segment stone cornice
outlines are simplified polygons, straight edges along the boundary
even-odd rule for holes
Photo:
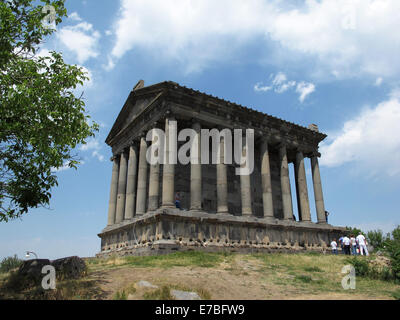
[[[145,87],[139,88],[131,92],[111,130],[106,140],[107,144],[113,147],[113,152],[118,152],[129,140],[134,138],[134,132],[139,132],[147,129],[152,122],[165,118],[165,112],[169,111],[178,118],[184,115],[189,118],[194,118],[201,122],[208,123],[213,126],[221,126],[242,129],[251,128],[255,130],[256,137],[267,137],[271,144],[276,144],[287,141],[289,147],[305,146],[305,152],[317,152],[319,142],[324,139],[326,135],[252,109],[198,91],[181,86],[174,82],[168,81]],[[154,97],[130,123],[126,125],[126,120],[137,100],[153,96]]]

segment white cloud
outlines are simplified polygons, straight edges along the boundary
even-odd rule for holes
[[[378,87],[382,84],[383,80],[382,77],[378,77],[375,82],[375,86],[379,86]]]
[[[315,86],[314,84],[302,81],[298,83],[293,80],[288,80],[286,75],[282,72],[278,72],[275,76],[272,73],[269,78],[272,79],[270,86],[262,86],[262,82],[258,82],[254,87],[255,92],[264,92],[272,90],[279,94],[283,93],[292,88],[296,87],[296,92],[299,93],[299,100],[302,104],[306,98],[310,94],[315,91]]]
[[[400,175],[400,136],[399,132],[400,114],[400,100],[394,93],[388,100],[383,102],[372,108],[366,108],[355,118],[344,123],[343,127],[340,132],[334,134],[330,141],[321,143],[321,164],[330,167],[339,166],[346,163],[354,162],[354,168],[360,171],[365,175],[369,177],[396,176]]]
[[[279,72],[274,78],[272,82],[274,84],[272,85],[278,86],[284,83],[285,81],[286,83],[287,78],[285,74],[281,72]],[[271,73],[270,78],[273,76]]]
[[[86,75],[89,79],[84,82],[83,86],[78,87],[84,89],[85,89],[93,87],[94,83],[94,79],[93,74],[91,70],[83,66],[77,66],[83,69],[82,70],[86,73]]]
[[[82,19],[77,12],[73,12],[67,17],[70,19],[76,21],[82,21]]]
[[[379,76],[397,76],[400,72],[400,61],[398,57],[398,44],[400,40],[400,33],[394,31],[400,29],[400,21],[396,12],[400,12],[400,1],[396,0],[307,0],[295,6],[279,0],[268,1],[256,0],[218,0],[189,1],[173,0],[121,0],[120,13],[113,29],[116,39],[110,57],[113,63],[133,49],[135,53],[143,50],[161,59],[174,60],[181,64],[189,71],[201,70],[210,63],[217,61],[225,61],[235,54],[238,48],[243,48],[252,40],[268,43],[274,42],[282,48],[280,56],[312,57],[313,65],[308,68],[309,72],[325,76],[332,75],[342,78],[366,75]],[[269,57],[271,50],[265,48],[262,56]]]
[[[92,152],[92,157],[98,158],[97,159],[101,162],[103,162],[105,159],[105,157],[97,151],[96,150]]]
[[[93,158],[97,158],[98,161],[102,162],[106,159],[105,158],[100,152],[102,147],[101,146],[98,140],[94,138],[92,138],[88,140],[86,144],[82,144],[79,149],[82,151],[86,152],[88,151],[92,151],[91,155]]]
[[[264,92],[268,91],[272,89],[272,86],[262,86],[262,83],[260,82],[258,83],[256,83],[255,87],[254,85],[254,90],[257,92]]]
[[[92,24],[85,22],[81,22],[73,26],[67,26],[60,29],[56,34],[59,41],[76,56],[78,62],[81,64],[85,62],[91,58],[95,58],[99,55],[98,48],[98,41],[101,37],[99,32],[94,29]]]
[[[211,62],[228,59],[234,51],[256,35],[263,37],[268,19],[266,8],[271,6],[260,0],[235,1],[229,0],[223,0],[213,1],[209,0],[201,1],[161,0],[150,1],[132,0],[121,0],[120,13],[113,30],[116,38],[110,57],[114,61],[120,58],[131,50],[135,51],[144,50],[160,59],[173,60],[184,66],[187,72],[199,71]]]
[[[299,99],[301,103],[303,103],[307,96],[311,94],[311,93],[315,91],[315,85],[311,83],[307,83],[303,81],[297,84],[296,91],[297,92],[300,94]]]
[[[91,139],[89,139],[86,144],[82,144],[79,149],[83,151],[96,150],[100,149],[100,146],[99,141],[93,138]]]

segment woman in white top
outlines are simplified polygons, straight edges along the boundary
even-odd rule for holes
[[[357,246],[356,237],[355,239],[354,235],[351,235],[350,239],[352,252],[352,255],[357,255]]]

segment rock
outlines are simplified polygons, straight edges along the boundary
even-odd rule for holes
[[[45,274],[42,274],[42,268],[47,265],[51,265],[50,260],[46,259],[33,259],[31,260],[27,260],[22,263],[18,271],[18,275],[27,279],[32,280],[35,282],[40,282]]]
[[[138,287],[142,287],[156,289],[159,287],[155,285],[154,285],[147,281],[141,280],[143,281],[139,281],[137,284]]]
[[[176,290],[171,290],[171,295],[177,300],[201,300],[200,296],[195,292],[191,292]]]
[[[85,275],[86,271],[86,265],[83,259],[76,256],[68,257],[55,260],[50,263],[53,265],[56,271],[56,277],[59,279],[77,279]]]
[[[383,269],[384,267],[389,268],[391,268],[391,263],[390,259],[384,256],[377,256],[375,259],[370,261],[370,264],[378,268],[379,269]]]

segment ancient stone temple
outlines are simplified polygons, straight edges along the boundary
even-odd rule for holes
[[[105,142],[112,148],[113,162],[108,213],[108,224],[99,235],[101,239],[101,251],[98,256],[117,255],[142,255],[168,253],[177,250],[224,250],[250,252],[325,250],[333,238],[339,238],[344,229],[327,223],[318,159],[318,145],[326,137],[315,124],[306,128],[274,117],[185,87],[170,81],[144,87],[144,81],[139,81],[130,93]],[[204,163],[202,157],[205,129],[233,132],[241,128],[243,133],[250,129],[254,134],[253,144],[254,168],[249,175],[237,175],[237,169],[243,165],[225,161],[231,155],[222,151],[230,141],[222,134],[217,142],[217,153],[212,149],[214,145],[207,146],[210,156],[217,154],[217,163]],[[190,151],[190,163],[173,163],[167,155],[164,162],[148,162],[148,153],[151,143],[148,139],[148,131],[157,128],[165,132],[164,156],[186,143],[177,138],[175,146],[171,137],[186,128],[194,129],[197,152]],[[313,189],[316,210],[315,215],[311,213],[305,166],[307,159],[311,162]],[[289,167],[293,163],[295,185],[291,186]],[[244,142],[242,155],[247,154],[249,149]],[[293,211],[293,201],[297,201],[297,211]],[[295,188],[296,199],[292,199],[292,188]],[[180,200],[180,209],[176,205],[176,200]]]

